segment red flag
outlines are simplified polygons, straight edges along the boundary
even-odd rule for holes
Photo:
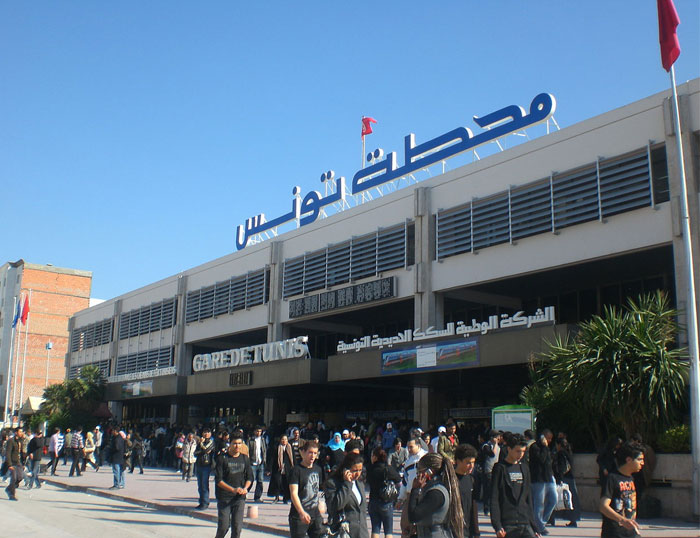
[[[680,46],[676,30],[680,20],[672,0],[657,0],[659,27],[659,38],[661,53],[662,65],[666,71],[670,71],[673,64],[679,56],[680,52]]]
[[[27,320],[29,313],[29,300],[28,296],[25,296],[25,300],[24,305],[21,316],[21,321],[23,325],[26,325]]]
[[[371,134],[373,131],[371,125],[371,123],[377,123],[376,120],[370,117],[363,117],[362,120],[362,132],[361,134],[363,138],[366,135]]]

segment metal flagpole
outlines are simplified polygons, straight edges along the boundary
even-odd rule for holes
[[[3,425],[6,425],[8,421],[9,411],[9,405],[10,386],[12,378],[11,376],[12,370],[12,363],[14,348],[14,343],[16,331],[16,324],[12,328],[10,344],[10,350],[8,360],[6,379],[6,383],[4,409],[4,416]],[[16,295],[13,299],[13,314],[17,309],[17,298]]]
[[[700,367],[698,354],[697,297],[695,289],[694,264],[691,237],[691,228],[681,131],[679,110],[674,68],[672,64],[670,72],[673,96],[674,122],[678,155],[680,160],[680,178],[683,228],[682,229],[687,264],[688,278],[687,323],[687,332],[690,363],[691,421],[691,447],[693,467],[693,508],[695,517],[700,514]]]
[[[15,352],[15,358],[14,375],[12,379],[13,386],[12,401],[12,416],[13,418],[16,408],[17,384],[19,369],[20,348],[21,336],[22,336],[21,325],[19,329],[20,330],[16,330],[16,340],[17,340]],[[21,304],[22,299],[21,292],[19,300]],[[17,321],[20,323],[20,320]]]
[[[24,385],[26,366],[27,343],[28,339],[29,323],[30,320],[28,315],[25,327],[25,336],[23,357],[22,376],[21,380],[20,399],[20,411],[23,404]],[[29,296],[28,307],[31,313],[31,299],[32,291],[33,290],[29,289]]]

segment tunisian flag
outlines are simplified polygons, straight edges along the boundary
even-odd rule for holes
[[[662,64],[666,71],[670,71],[673,64],[679,56],[680,52],[680,46],[676,30],[680,20],[672,0],[657,0],[659,27],[659,36]]]
[[[22,311],[21,318],[20,318],[23,325],[26,325],[27,320],[29,313],[29,300],[28,296],[25,296],[24,306],[23,307]]]
[[[376,120],[370,117],[362,117],[362,129],[361,136],[364,137],[364,136],[372,133],[373,131],[371,125],[373,123],[377,123]]]

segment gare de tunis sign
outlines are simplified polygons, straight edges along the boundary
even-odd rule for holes
[[[473,121],[485,131],[475,135],[469,127],[459,127],[416,146],[414,133],[407,134],[404,139],[404,166],[397,166],[396,152],[391,152],[382,160],[383,150],[377,149],[368,156],[371,165],[363,168],[354,174],[350,191],[353,196],[385,183],[405,177],[417,171],[476,148],[504,136],[547,121],[555,112],[557,102],[551,94],[541,93],[532,100],[527,114],[519,105],[510,105],[481,117],[474,116]],[[301,198],[301,187],[295,186],[292,190],[293,199],[291,211],[268,221],[263,213],[247,219],[244,225],[237,226],[235,243],[238,250],[245,248],[252,237],[296,219],[300,227],[316,221],[326,206],[345,201],[346,187],[344,177],[335,178],[334,172],[329,171],[321,175],[321,181],[327,187],[335,182],[330,194],[323,196],[316,190],[311,191]]]
[[[280,341],[203,354],[194,355],[192,364],[194,372],[250,365],[295,358],[309,358],[308,341],[308,336],[302,336]]]

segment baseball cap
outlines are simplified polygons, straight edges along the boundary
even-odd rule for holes
[[[440,426],[438,429],[438,433],[446,433],[446,429],[445,426]]]

